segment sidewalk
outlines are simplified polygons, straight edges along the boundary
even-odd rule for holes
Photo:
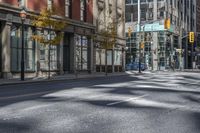
[[[106,77],[105,73],[94,73],[90,74],[86,73],[81,73],[77,75],[73,74],[69,74],[59,75],[52,77],[49,79],[46,77],[39,77],[29,78],[25,78],[25,81],[21,81],[19,78],[11,79],[0,79],[0,86],[10,85],[23,84],[37,83],[44,82],[62,81],[67,80],[85,79],[91,78]],[[125,75],[129,75],[128,73],[124,72],[120,72],[116,73],[108,73],[107,77],[118,76]]]
[[[199,74],[200,70],[200,69],[184,69],[183,72],[198,72]]]

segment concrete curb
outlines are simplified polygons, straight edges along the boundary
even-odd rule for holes
[[[68,77],[54,78],[50,79],[38,80],[28,80],[22,81],[18,80],[11,82],[7,82],[9,81],[1,83],[0,82],[0,86],[16,85],[23,84],[38,84],[44,82],[46,83],[51,82],[66,81],[72,81],[85,79],[98,78],[108,77],[121,76],[129,75],[126,73],[122,73],[120,74],[114,74],[110,75],[108,74],[107,76],[103,75],[87,75],[83,76],[82,74],[80,77],[80,74],[77,78],[75,77]]]

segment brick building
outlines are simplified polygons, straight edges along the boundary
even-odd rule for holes
[[[60,19],[64,19],[69,23],[64,31],[64,36],[62,40],[58,46],[52,46],[50,51],[51,59],[51,69],[52,73],[62,73],[73,72],[78,69],[80,71],[93,72],[94,70],[93,41],[91,35],[95,34],[95,27],[93,24],[93,0],[0,0],[0,65],[0,77],[7,78],[18,77],[21,70],[21,44],[22,40],[21,35],[21,24],[22,22],[19,14],[22,9],[21,7],[25,7],[27,13],[27,17],[25,21],[25,39],[25,73],[26,77],[29,76],[45,75],[48,69],[48,59],[47,55],[48,47],[41,45],[34,41],[30,39],[33,33],[40,33],[45,32],[45,30],[37,29],[31,25],[30,16],[34,14],[39,13],[41,9],[53,6],[60,10],[58,15]]]

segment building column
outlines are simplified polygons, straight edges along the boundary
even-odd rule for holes
[[[93,39],[93,47],[92,45],[93,49],[93,55],[92,53],[93,59],[93,72],[96,72],[96,49],[97,51],[96,45],[96,41],[95,43]]]
[[[64,35],[60,42],[60,45],[57,47],[59,47],[58,52],[58,64],[59,74],[62,75],[64,74],[63,65],[63,51],[64,39]],[[63,32],[63,34],[64,34],[64,33]]]
[[[35,68],[36,72],[36,76],[38,77],[42,76],[41,68],[40,63],[40,47],[41,43],[40,45],[36,40],[35,42],[35,64],[36,64]],[[41,28],[40,30],[40,28],[36,28],[37,35],[41,34],[40,33]]]
[[[1,52],[2,56],[2,74],[3,78],[10,78],[12,77],[11,70],[11,38],[10,40],[11,34],[11,27],[12,23],[10,22],[6,22],[4,28],[3,26],[2,34],[3,32],[2,37],[2,54]]]
[[[116,72],[115,71],[115,66],[114,62],[115,56],[115,49],[113,47],[112,52],[112,73]]]
[[[154,71],[158,70],[158,33],[156,32],[154,33],[153,34],[153,49],[154,51],[152,57],[153,55],[153,61],[152,59],[153,65],[153,70],[156,70]]]
[[[153,34],[153,50],[155,50],[155,54],[153,51],[153,70],[158,70],[158,34],[159,33],[155,32]],[[157,14],[158,7],[157,9],[158,3],[157,2],[159,1],[155,0],[154,1],[153,15],[154,13],[153,18],[156,22],[157,18],[158,14],[157,16],[158,12]]]
[[[94,72],[94,52],[95,54],[94,47],[93,43],[94,45],[93,40],[94,39],[89,38],[88,40],[89,44],[88,43],[89,49],[89,59],[88,57],[89,61],[89,66],[88,64],[89,68],[89,72],[91,73]]]
[[[189,53],[188,46],[188,38],[186,39],[185,48],[185,69],[188,69],[188,63],[189,65],[188,58]]]
[[[70,72],[76,73],[75,72],[77,68],[76,63],[76,43],[75,45],[76,41],[75,43],[76,35],[74,34],[70,34]]]
[[[126,50],[124,46],[123,45],[121,50],[123,51],[121,51],[122,63],[122,72],[123,72],[127,71],[125,70],[125,66],[126,60],[125,62],[126,58]]]
[[[174,68],[174,64],[175,65],[173,56],[174,56],[173,44],[174,40],[173,33],[170,37],[171,42],[170,40],[170,47],[171,45],[170,50],[170,66],[173,66]]]

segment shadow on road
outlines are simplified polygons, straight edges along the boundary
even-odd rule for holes
[[[151,100],[151,101],[146,98],[143,99],[147,100],[139,104],[125,102],[109,106],[110,102],[111,103],[119,102],[119,100],[99,99],[75,99],[74,101],[70,98],[67,97],[63,99],[59,97],[50,96],[44,97],[45,95],[54,93],[59,91],[66,90],[72,90],[78,87],[85,87],[91,90],[97,90],[104,94],[116,96],[124,96],[137,97],[146,94],[157,94],[153,96],[163,96],[163,98],[169,94],[172,94],[180,96],[185,100],[189,102],[194,102],[199,103],[200,101],[199,97],[200,91],[198,90],[194,90],[179,88],[169,85],[173,85],[177,84],[186,86],[185,82],[191,82],[187,80],[193,79],[196,80],[198,79],[188,76],[183,76],[175,81],[166,78],[171,76],[166,76],[163,82],[159,80],[161,79],[157,76],[153,76],[149,75],[137,76],[130,76],[110,77],[90,79],[79,80],[69,81],[64,82],[64,81],[49,83],[27,85],[21,85],[5,87],[0,87],[0,108],[2,108],[17,103],[34,100],[46,103],[47,102],[51,103],[55,102],[57,103],[62,102],[66,102],[70,100],[74,103],[82,103],[102,108],[111,109],[140,109],[149,111],[160,110],[170,110],[175,108],[181,102],[172,101],[168,100],[162,101]],[[31,120],[30,123],[27,119],[27,123],[11,122],[0,121],[0,131],[7,131],[9,130],[25,132],[31,130]],[[200,112],[192,112],[189,116],[192,121],[196,125],[196,129],[200,132]],[[112,84],[116,84],[118,83],[130,83],[132,86],[121,85],[123,86],[112,86]],[[147,87],[141,87],[145,85]],[[192,96],[196,95],[197,97]],[[173,106],[173,108],[170,107]]]

